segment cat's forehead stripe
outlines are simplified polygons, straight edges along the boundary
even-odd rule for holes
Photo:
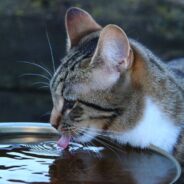
[[[58,81],[58,76],[59,78],[61,74],[61,70],[62,70],[67,73],[75,68],[76,64],[83,60],[81,59],[87,58],[92,56],[94,52],[98,41],[98,37],[97,36],[90,40],[88,40],[86,41],[71,49],[71,50],[68,55],[61,60],[61,66],[55,75],[53,80],[52,81],[51,87],[54,89],[54,92],[57,88],[58,84],[67,77],[67,74],[65,74],[63,79],[61,77]]]
[[[74,65],[80,61],[81,61],[81,57],[82,59],[90,56],[93,54],[97,44],[98,38],[93,38],[93,39],[85,43],[83,43],[76,48],[75,47],[76,52],[75,57],[73,57],[69,60],[65,62],[67,63],[64,63],[64,67],[70,67],[71,69],[71,66],[69,65],[73,64],[74,64]],[[75,60],[75,64],[74,62]]]

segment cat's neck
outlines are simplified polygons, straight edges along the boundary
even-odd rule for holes
[[[175,123],[163,113],[158,105],[154,103],[150,97],[146,97],[145,100],[144,108],[142,116],[138,122],[136,124],[134,128],[127,130],[126,131],[117,133],[112,136],[112,138],[117,140],[119,143],[124,144],[129,144],[133,146],[133,147],[137,147],[146,148],[151,146],[149,145],[153,145],[165,150],[166,151],[172,153],[174,147],[177,143],[177,140],[180,133],[181,128],[175,125]]]
[[[135,59],[134,60],[134,65],[132,71],[133,82],[135,86],[135,87],[140,86],[144,92],[145,96],[150,96],[161,109],[171,118],[172,118],[175,123],[180,124],[184,122],[183,113],[184,115],[184,104],[182,103],[184,100],[184,89],[180,85],[177,79],[168,68],[167,65],[158,58],[151,53],[150,51],[140,44],[136,42],[133,40],[131,40],[131,44],[135,54],[134,55]]]

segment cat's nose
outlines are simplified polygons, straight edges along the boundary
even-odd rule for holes
[[[53,109],[51,114],[50,121],[50,122],[53,127],[57,129],[58,128],[61,121],[61,114],[54,109]]]

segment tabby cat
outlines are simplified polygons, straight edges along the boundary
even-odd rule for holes
[[[168,65],[155,56],[152,52],[136,41],[128,38],[124,31],[116,25],[112,24],[102,27],[84,10],[77,8],[71,8],[66,12],[65,22],[68,39],[67,50],[67,54],[62,60],[50,83],[50,88],[54,105],[53,106],[50,122],[62,135],[58,143],[61,147],[66,148],[71,140],[83,143],[91,141],[97,136],[102,135],[116,141],[121,144],[128,144],[134,147],[146,148],[153,145],[161,148],[170,153],[175,154],[177,158],[181,160],[184,152],[184,131],[183,127],[184,121],[184,74],[182,67],[184,68],[184,62],[182,61]],[[181,66],[181,71],[180,68],[175,65]]]

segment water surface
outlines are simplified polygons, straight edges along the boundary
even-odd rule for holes
[[[81,144],[71,143],[68,150],[63,151],[56,145],[56,141],[41,141],[43,142],[16,144],[0,144],[0,184],[15,184],[20,183],[44,184],[49,183],[53,184],[78,183],[84,184],[105,183],[119,184],[117,183],[130,184],[169,184],[176,175],[176,168],[172,161],[165,157],[155,152],[146,150],[140,150],[127,147],[120,147],[113,145],[105,147],[104,145],[92,146],[82,146]]]

